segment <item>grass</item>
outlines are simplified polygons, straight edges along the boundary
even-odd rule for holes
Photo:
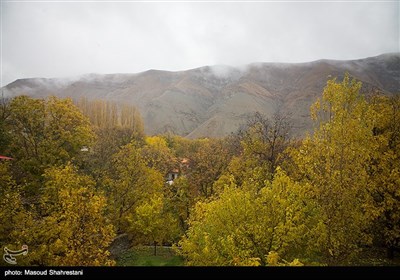
[[[183,258],[175,254],[171,247],[167,247],[157,246],[157,255],[154,256],[154,246],[136,246],[121,254],[116,260],[118,266],[183,266],[184,262]],[[368,249],[364,249],[358,260],[348,265],[355,266],[400,266],[400,253],[395,254],[395,258],[392,260],[386,259],[385,250],[381,248],[370,248]]]
[[[354,265],[359,266],[400,266],[400,254],[397,252],[395,252],[394,257],[395,258],[391,260],[386,257],[386,252],[385,248],[366,248],[361,252],[360,257],[354,264]]]
[[[116,261],[118,266],[184,266],[183,259],[179,256],[177,256],[171,247],[167,247],[157,246],[157,254],[158,255],[154,256],[154,247],[150,246],[135,246],[119,256]]]

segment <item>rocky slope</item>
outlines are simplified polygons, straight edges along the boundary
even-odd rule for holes
[[[378,89],[388,94],[400,93],[400,53],[392,53],[364,59],[347,61],[322,60],[306,63],[255,63],[239,68],[224,66],[208,66],[185,71],[173,72],[152,70],[135,74],[89,74],[73,79],[43,78],[21,79],[14,81],[3,88],[3,93],[7,96],[25,94],[36,97],[53,95],[78,99],[82,96],[95,99],[105,99],[135,104],[142,114],[147,134],[155,134],[169,131],[191,138],[224,136],[237,129],[252,112],[258,111],[270,116],[277,110],[290,113],[292,117],[296,133],[301,134],[312,128],[309,116],[309,107],[321,94],[328,78],[335,77],[341,79],[346,71],[363,82],[365,92],[369,92]]]

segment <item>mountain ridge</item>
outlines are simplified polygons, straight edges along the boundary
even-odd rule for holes
[[[400,93],[400,53],[389,53],[373,57],[354,60],[333,60],[323,59],[311,62],[293,63],[252,63],[242,67],[235,67],[223,65],[206,66],[180,71],[168,71],[151,69],[140,73],[98,74],[87,74],[73,78],[39,78],[19,79],[1,88],[7,97],[23,94],[35,97],[42,97],[53,95],[78,99],[83,96],[92,99],[103,99],[133,104],[137,106],[144,121],[146,133],[151,135],[166,132],[170,132],[191,138],[208,137],[221,137],[235,131],[245,120],[248,115],[257,111],[270,116],[277,110],[291,113],[296,133],[301,135],[313,128],[309,116],[309,107],[322,93],[327,80],[334,77],[342,78],[345,72],[363,82],[363,90],[368,92],[378,90],[388,94]]]

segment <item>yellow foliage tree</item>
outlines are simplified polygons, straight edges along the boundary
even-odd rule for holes
[[[304,189],[290,179],[282,170],[278,169],[277,173],[272,183],[268,181],[258,194],[228,184],[219,197],[209,202],[198,202],[189,220],[189,230],[179,243],[181,253],[190,265],[266,265],[268,252],[275,251],[287,258],[292,258],[303,251],[309,219],[314,216],[308,214],[313,211],[310,203],[306,208],[303,203]]]
[[[67,164],[64,168],[56,167],[45,170],[45,190],[41,201],[42,205],[42,213],[30,235],[30,265],[49,265],[90,266],[113,265],[113,261],[109,259],[108,247],[115,236],[113,226],[105,217],[106,199],[103,195],[96,193],[94,181],[90,177],[79,174],[71,164]]]
[[[133,141],[126,145],[115,155],[113,160],[114,166],[110,173],[109,178],[105,183],[109,197],[109,208],[110,216],[117,229],[117,233],[123,232],[127,232],[131,226],[131,222],[136,208],[144,201],[156,194],[162,194],[162,189],[164,180],[161,173],[148,167],[145,160],[141,155],[141,151],[136,142]]]
[[[8,148],[8,153],[16,160],[13,169],[17,183],[25,186],[25,191],[29,191],[31,195],[36,195],[42,184],[42,175],[44,170],[50,166],[66,164],[68,161],[79,159],[81,155],[81,148],[84,146],[90,146],[94,139],[94,135],[88,120],[73,103],[71,99],[62,99],[55,97],[50,97],[46,99],[35,99],[25,96],[18,96],[10,100],[8,111],[9,112],[5,120],[5,128],[10,138],[10,144]]]
[[[9,169],[9,163],[5,162],[0,162],[0,219],[1,223],[0,230],[0,242],[3,253],[4,251],[4,246],[11,250],[20,250],[23,245],[27,245],[30,239],[31,231],[34,222],[31,213],[24,208],[21,192],[21,187],[17,185],[10,175],[11,173]],[[29,264],[29,258],[20,256],[16,262],[20,265],[25,265]],[[6,264],[2,262],[3,265]]]
[[[373,218],[366,211],[369,205],[367,186],[369,182],[369,177],[367,171],[370,157],[378,147],[373,134],[373,126],[376,115],[363,96],[359,94],[361,83],[351,80],[347,74],[342,81],[330,80],[324,90],[322,99],[318,100],[311,108],[311,114],[317,126],[312,137],[306,137],[299,148],[294,150],[292,154],[297,170],[296,179],[306,186],[309,199],[315,202],[318,219],[318,224],[313,228],[313,232],[310,236],[310,248],[317,251],[316,256],[320,256],[320,261],[329,265],[348,264],[359,251],[360,245],[371,243],[371,237],[365,233]]]
[[[111,169],[112,163],[112,155],[116,153],[123,146],[134,140],[142,141],[144,134],[144,129],[142,120],[139,112],[133,105],[127,104],[120,104],[107,100],[90,100],[83,96],[76,104],[83,114],[88,117],[96,135],[96,141],[90,149],[90,153],[85,153],[86,157],[86,162],[85,166],[94,176],[97,182],[101,184],[107,170]]]
[[[165,175],[170,171],[177,166],[177,162],[171,150],[167,145],[167,141],[162,137],[158,136],[145,137],[145,145],[141,149],[141,153],[146,162],[148,166],[157,170]]]
[[[166,184],[164,188],[164,202],[167,212],[171,213],[178,223],[182,235],[188,228],[187,220],[188,220],[191,209],[195,203],[195,195],[190,187],[189,182],[185,176],[181,176],[174,180],[173,185]]]
[[[176,237],[179,231],[178,226],[178,222],[172,214],[172,213],[166,211],[164,197],[157,195],[144,202],[135,209],[134,221],[131,222],[133,226],[131,230],[141,236],[143,241],[154,244],[154,255],[157,255],[157,244],[162,244],[165,242],[171,244]]]
[[[82,115],[78,108],[74,106],[71,99],[61,99],[52,96],[47,99],[35,99],[25,96],[18,96],[10,101],[10,114],[7,120],[9,130],[12,140],[11,150],[17,160],[35,160],[35,164],[40,164],[46,166],[57,164],[64,164],[73,157],[80,153],[82,146],[90,144],[93,140],[94,135],[90,127],[88,119]]]
[[[196,152],[191,155],[190,160],[190,168],[188,172],[187,177],[193,190],[193,193],[204,198],[211,197],[215,192],[213,187],[214,181],[218,179],[222,175],[230,161],[230,156],[223,140],[209,139],[204,139],[200,140],[197,140],[198,147]]]
[[[393,259],[394,249],[400,247],[400,146],[400,97],[387,97],[378,95],[373,98],[371,102],[376,115],[373,131],[375,139],[379,147],[371,157],[369,164],[368,172],[370,176],[369,187],[371,203],[368,209],[369,215],[376,218],[373,228],[375,236],[375,240],[378,244],[382,243],[387,247],[388,257]]]

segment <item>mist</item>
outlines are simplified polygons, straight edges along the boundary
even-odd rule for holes
[[[47,78],[77,76],[89,73],[135,73],[153,69],[176,71],[211,65],[224,65],[236,67],[256,62],[304,62],[322,59],[358,59],[390,52],[399,52],[399,2],[349,3],[282,3],[273,2],[259,3],[165,3],[57,2],[51,3],[29,2],[1,2],[2,29],[1,86],[21,78],[42,77]],[[224,75],[227,68],[218,67],[215,73]]]

